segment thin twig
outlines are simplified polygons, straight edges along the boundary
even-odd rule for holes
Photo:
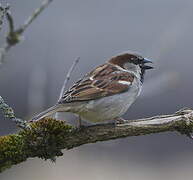
[[[1,31],[3,23],[3,20],[7,11],[9,10],[9,5],[7,4],[4,8],[0,2],[0,31]]]
[[[33,13],[25,22],[21,27],[16,30],[16,31],[20,33],[20,34],[24,32],[29,25],[37,18],[40,14],[53,0],[44,0],[39,8],[36,9]]]
[[[14,27],[14,23],[13,18],[10,11],[8,11],[7,10],[6,15],[8,21],[9,27],[9,33],[13,33],[15,28]]]
[[[53,0],[44,0],[39,8],[36,9],[32,14],[25,22],[23,25],[22,25],[17,29],[14,28],[14,22],[13,18],[11,14],[8,10],[7,8],[6,13],[4,13],[7,18],[7,19],[9,26],[9,32],[6,39],[6,43],[4,44],[2,48],[0,48],[0,63],[1,65],[4,60],[5,54],[8,52],[11,47],[21,42],[22,36],[22,35],[27,28],[41,13]],[[0,9],[1,11],[2,9],[2,8]],[[1,14],[0,16],[1,18]]]
[[[20,41],[20,39],[19,35],[14,32],[14,24],[13,19],[11,15],[10,11],[7,10],[5,14],[6,17],[8,22],[9,27],[9,31],[7,36],[6,41],[2,47],[0,49],[0,66],[4,61],[4,59],[6,54],[9,50],[9,49]]]
[[[18,35],[17,37],[14,31],[14,23],[13,19],[9,10],[9,6],[7,6],[6,9],[7,9],[5,13],[5,15],[7,19],[9,27],[9,31],[7,37],[7,41],[0,49],[0,65],[4,62],[4,58],[6,53],[8,52],[11,47],[12,46],[19,42],[19,40],[20,40]]]
[[[59,99],[61,99],[63,95],[68,82],[69,82],[70,78],[71,75],[75,67],[78,63],[80,59],[80,57],[78,57],[73,63],[67,74],[62,87],[59,97]]]
[[[78,57],[73,63],[66,76],[61,90],[60,93],[58,100],[59,101],[62,97],[65,91],[67,84],[69,81],[72,73],[75,68],[75,67],[78,63],[80,59],[80,57]],[[56,112],[54,116],[55,119],[59,119],[59,113],[61,112]]]
[[[5,12],[4,14],[4,9],[0,3],[0,31],[2,28],[3,20],[4,16]]]
[[[3,7],[2,7],[0,3],[0,31],[2,26],[4,16],[6,16],[9,26],[9,31],[6,39],[6,43],[0,48],[0,66],[3,62],[5,57],[5,55],[10,49],[13,46],[20,42],[22,38],[21,38],[23,33],[26,29],[40,14],[53,0],[44,0],[40,7],[35,10],[34,12],[26,21],[21,27],[15,30],[14,25],[14,21],[12,16],[9,10],[9,6]],[[18,126],[24,129],[26,129],[28,126],[26,122],[26,121],[23,120],[15,117],[15,115],[13,109],[5,103],[2,97],[0,95],[0,110],[3,112],[4,116],[10,119],[15,122]]]
[[[5,103],[4,99],[0,96],[0,109],[2,112],[5,118],[9,118],[10,119],[16,123],[18,127],[23,128],[21,129],[26,129],[28,127],[27,122],[21,119],[15,117],[15,115],[14,111],[9,105]]]
[[[3,44],[5,45],[1,48],[0,49],[0,67],[1,65],[4,61],[6,53],[8,52],[11,47],[11,46],[7,44]]]

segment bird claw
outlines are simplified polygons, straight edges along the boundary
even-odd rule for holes
[[[190,125],[193,120],[191,119],[193,112],[188,109],[185,110],[181,112],[182,114],[182,118],[184,119],[186,126],[190,126]],[[193,140],[193,134],[192,136],[191,132],[187,132],[186,134],[188,138],[191,138],[189,139]]]
[[[120,124],[125,124],[127,121],[128,123],[128,121],[122,118],[118,118],[116,119],[115,120],[115,125]]]
[[[191,114],[183,114],[182,117],[183,117],[185,122],[188,127],[192,121],[190,117],[191,116],[193,115]]]

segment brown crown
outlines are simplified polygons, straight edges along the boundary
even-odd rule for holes
[[[129,62],[137,64],[137,62],[134,62],[139,60],[139,57],[137,55],[125,53],[125,54],[120,55],[113,57],[109,60],[109,63],[117,65],[123,68],[125,63]]]

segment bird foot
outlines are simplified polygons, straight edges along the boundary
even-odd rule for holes
[[[122,118],[116,118],[115,121],[115,126],[118,124],[123,124],[127,122],[128,121]]]
[[[181,133],[186,135],[187,137],[193,140],[192,130],[191,130],[190,126],[193,120],[192,119],[193,111],[189,109],[182,109],[184,110],[180,110],[180,111],[176,113],[179,115],[181,115],[181,119],[182,117],[185,123],[186,127]]]

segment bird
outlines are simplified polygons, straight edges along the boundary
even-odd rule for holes
[[[139,95],[141,91],[143,82],[144,82],[144,77],[146,70],[153,69],[153,67],[148,64],[153,62],[147,58],[143,58],[142,56],[137,53],[127,51],[112,57],[107,61],[104,64],[100,65],[85,75],[76,82],[67,90],[66,90],[62,96],[55,105],[35,116],[31,120],[31,122],[40,120],[57,112],[70,112],[79,116],[79,126],[82,126],[82,118],[88,122],[93,123],[100,123],[112,120],[116,122],[121,122],[122,118],[121,117],[129,108],[135,101]]]

